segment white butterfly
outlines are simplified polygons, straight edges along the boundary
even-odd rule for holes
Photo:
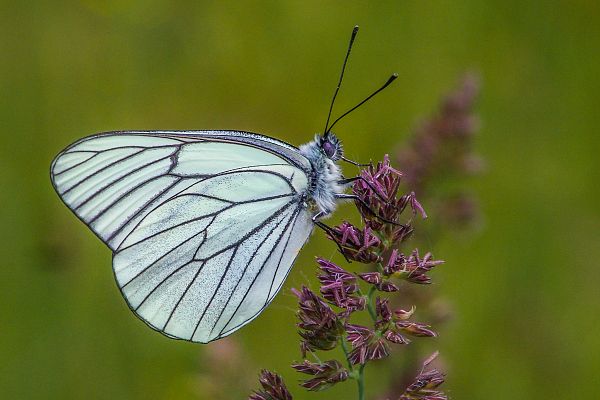
[[[227,336],[252,320],[270,303],[281,288],[299,251],[308,239],[315,224],[325,227],[318,219],[331,213],[340,199],[353,197],[344,193],[345,184],[353,179],[344,179],[336,162],[343,158],[341,144],[330,129],[346,113],[312,141],[298,148],[266,136],[240,131],[130,131],[101,133],[79,140],[61,152],[51,164],[51,180],[62,201],[113,251],[113,269],[117,284],[132,311],[151,327],[170,337],[205,343]],[[347,58],[356,32],[355,28],[348,50]],[[393,76],[381,89],[391,83]]]

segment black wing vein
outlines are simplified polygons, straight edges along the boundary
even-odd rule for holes
[[[279,236],[276,242],[270,251],[267,257],[261,266],[259,270],[255,275],[251,283],[246,290],[244,295],[229,319],[224,325],[224,326],[219,334],[219,337],[236,315],[251,289],[262,271],[264,267],[268,262],[273,254],[274,250],[276,249],[284,235],[289,232],[289,228],[291,224],[291,221],[295,219],[301,208],[297,208],[294,212],[292,217],[286,224],[286,226]],[[235,330],[238,326],[228,329],[231,331]],[[257,314],[260,313],[261,309]]]

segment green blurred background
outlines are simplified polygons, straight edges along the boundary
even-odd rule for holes
[[[392,71],[400,74],[395,86],[337,126],[349,156],[363,161],[400,148],[417,120],[436,109],[438,100],[467,68],[478,70],[484,83],[478,109],[483,125],[475,147],[487,166],[484,175],[469,181],[469,188],[479,198],[482,217],[478,228],[467,233],[448,230],[428,248],[448,263],[434,274],[436,292],[452,307],[454,316],[428,346],[441,350],[448,375],[447,390],[454,399],[547,399],[600,398],[600,268],[600,171],[598,157],[600,146],[600,3],[592,1],[419,1],[357,2],[277,1],[225,2],[145,0],[67,1],[10,1],[0,4],[0,114],[2,140],[0,146],[0,245],[2,257],[0,303],[0,397],[16,399],[240,399],[254,387],[260,367],[282,372],[297,399],[355,398],[353,382],[315,395],[294,386],[299,377],[288,365],[299,357],[291,288],[314,278],[314,255],[339,257],[320,231],[315,233],[275,303],[254,322],[235,334],[232,342],[211,347],[170,340],[153,331],[132,315],[116,289],[110,267],[110,252],[61,203],[52,188],[47,174],[51,158],[70,142],[94,132],[121,129],[239,129],[265,133],[299,145],[322,128],[352,25],[362,25],[337,108],[338,113],[382,83]],[[385,377],[395,374],[382,363],[366,370],[369,398],[385,390]],[[331,222],[353,217],[352,207],[346,204]]]

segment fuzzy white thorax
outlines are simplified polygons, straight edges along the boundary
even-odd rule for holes
[[[337,183],[342,177],[341,170],[337,164],[327,156],[322,149],[320,136],[316,135],[314,140],[300,146],[299,149],[300,153],[309,160],[313,168],[313,172],[312,181],[308,192],[309,198],[313,200],[319,210],[327,215],[333,212],[337,205],[336,194],[344,193],[344,186]]]

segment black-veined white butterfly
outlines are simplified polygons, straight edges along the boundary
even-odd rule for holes
[[[384,88],[396,78],[395,74],[377,91],[329,125],[329,119],[358,27],[354,27],[337,88],[332,100],[324,133],[299,148],[259,134],[237,131],[129,131],[101,133],[79,140],[62,151],[51,164],[51,180],[62,201],[113,251],[113,270],[119,288],[133,312],[154,329],[170,337],[205,343],[227,336],[252,320],[271,302],[281,287],[299,251],[308,239],[315,224],[328,229],[319,219],[332,213],[340,199],[353,197],[344,193],[345,186],[354,178],[344,179],[336,162],[343,158],[341,143],[330,130],[336,122]]]

